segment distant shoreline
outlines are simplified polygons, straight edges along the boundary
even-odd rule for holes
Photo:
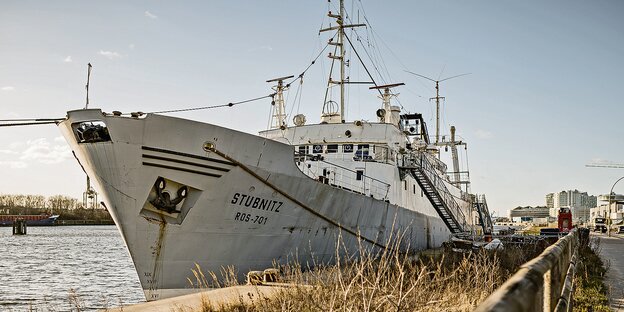
[[[75,226],[77,225],[82,226],[105,225],[115,225],[114,221],[110,220],[55,220],[54,224],[44,225],[28,225],[28,227],[43,227],[66,226]],[[0,225],[0,227],[10,227],[13,225],[9,224],[7,225]]]
[[[76,225],[115,225],[114,221],[112,220],[56,220],[52,226],[57,226]]]

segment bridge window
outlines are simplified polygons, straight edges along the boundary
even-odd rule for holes
[[[338,151],[338,144],[331,144],[327,145],[327,153],[337,153]]]
[[[358,147],[355,153],[354,161],[355,160],[372,160],[372,158],[373,157],[369,156],[369,144],[358,144]]]
[[[298,151],[299,155],[304,156],[302,155],[307,155],[309,152],[309,146],[303,145],[302,145],[298,147]]]
[[[313,153],[318,154],[322,153],[323,149],[323,145],[313,145]]]
[[[343,152],[346,153],[352,153],[353,151],[353,144],[343,144]]]

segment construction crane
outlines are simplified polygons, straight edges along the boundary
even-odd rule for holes
[[[624,164],[612,163],[591,163],[584,166],[589,167],[607,168],[611,168],[624,169]]]

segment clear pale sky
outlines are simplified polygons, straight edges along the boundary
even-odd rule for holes
[[[624,2],[616,0],[582,1],[361,1],[346,1],[353,22],[370,22],[370,27],[357,30],[371,54],[365,54],[359,43],[361,57],[376,59],[385,76],[379,82],[404,82],[407,86],[396,89],[406,110],[423,113],[433,134],[435,130],[435,105],[428,100],[436,92],[432,83],[404,72],[408,70],[434,78],[473,73],[441,83],[443,134],[454,124],[461,138],[467,141],[473,193],[487,193],[490,209],[506,215],[508,209],[521,205],[545,205],[545,193],[575,188],[596,195],[608,192],[615,180],[624,175],[624,169],[585,168],[586,163],[597,161],[624,163],[624,88],[622,82],[624,74]],[[328,1],[115,1],[97,2],[75,1],[8,1],[0,2],[0,119],[64,117],[67,110],[85,107],[86,63],[93,63],[89,106],[109,111],[153,111],[221,104],[270,94],[267,79],[293,74],[298,75],[322,49],[330,34],[317,32],[328,25]],[[81,198],[86,178],[54,125],[45,126],[0,128],[0,194],[13,193],[50,195],[61,194]],[[174,114],[180,117],[204,121],[253,133],[267,128],[270,103],[269,99],[230,108]],[[294,101],[296,87],[290,90],[287,112],[306,114],[308,122],[318,122],[323,98],[323,77],[330,68],[317,62],[306,75],[299,107]],[[372,119],[381,102],[362,85],[349,90],[347,120]],[[349,74],[353,81],[367,80],[353,55]],[[624,194],[624,182],[614,190]],[[337,0],[329,4],[336,12]]]

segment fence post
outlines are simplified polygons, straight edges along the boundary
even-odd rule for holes
[[[552,298],[552,292],[553,294],[552,287],[553,276],[552,267],[551,269],[547,271],[544,275],[543,282],[543,305],[544,311],[546,311],[551,312]]]

